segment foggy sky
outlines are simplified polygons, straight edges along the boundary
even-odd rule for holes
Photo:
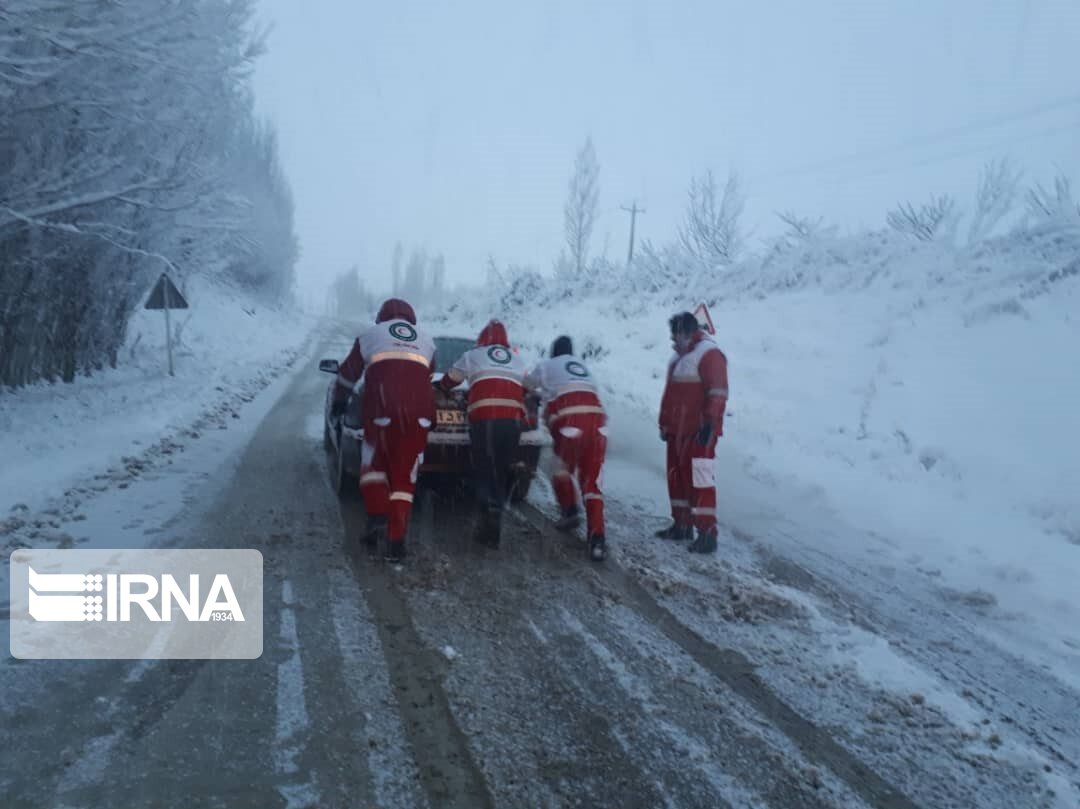
[[[1024,165],[1030,178],[1047,181],[1058,167],[1077,180],[1080,168],[1080,6],[1075,0],[787,0],[783,2],[523,0],[361,2],[357,0],[260,0],[261,20],[275,25],[255,78],[258,106],[279,128],[285,166],[294,190],[302,249],[301,284],[312,291],[355,262],[373,286],[384,291],[394,242],[445,253],[450,281],[480,280],[488,256],[548,268],[562,246],[562,206],[574,153],[591,134],[601,165],[600,210],[592,250],[619,261],[625,257],[629,216],[618,209],[635,199],[648,210],[638,221],[639,237],[662,242],[674,236],[690,175],[705,168],[739,170],[748,188],[748,221],[761,236],[776,228],[774,211],[789,209],[851,227],[880,224],[895,201],[949,191],[970,198],[981,163],[1007,152]]]

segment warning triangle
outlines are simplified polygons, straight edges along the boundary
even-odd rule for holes
[[[694,311],[693,313],[701,327],[707,331],[711,335],[715,335],[716,333],[708,308],[703,301]]]
[[[163,273],[147,299],[144,308],[149,310],[174,309],[185,309],[189,308],[187,301],[165,273]]]

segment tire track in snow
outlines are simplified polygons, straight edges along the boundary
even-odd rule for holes
[[[342,501],[341,506],[348,552],[354,577],[364,592],[373,618],[399,707],[405,731],[419,769],[420,780],[431,804],[448,809],[494,809],[495,803],[472,755],[465,735],[456,722],[441,684],[441,660],[422,640],[412,622],[406,600],[392,579],[395,574],[392,566],[370,561],[364,551],[347,538],[358,536],[365,521],[360,505]]]
[[[628,730],[620,741],[611,730],[633,707],[619,694],[594,677],[587,678],[592,687],[582,687],[582,665],[593,661],[580,654],[567,664],[537,636],[548,637],[548,624],[530,626],[524,616],[552,601],[551,587],[559,588],[572,567],[524,564],[527,557],[537,557],[542,552],[521,542],[534,539],[533,532],[508,534],[498,556],[492,554],[486,564],[469,564],[455,573],[446,590],[432,589],[420,580],[406,590],[422,636],[433,649],[449,644],[462,653],[450,663],[444,687],[499,805],[515,807],[610,806],[650,808],[664,803],[653,776],[642,761],[655,758],[651,744],[643,744],[633,753],[624,742],[635,735]],[[681,787],[687,781],[697,786],[696,776],[681,773],[683,763],[661,753],[670,785],[679,791],[682,806],[709,806],[697,799],[693,787]],[[576,600],[586,596],[577,583],[574,595],[561,590],[559,596]]]
[[[91,738],[84,745],[78,758],[65,769],[55,788],[54,798],[59,801],[62,795],[74,793],[91,786],[99,784],[118,747],[129,736],[134,734],[134,728],[124,728]],[[137,687],[149,672],[153,671],[160,661],[154,657],[166,647],[173,633],[171,624],[167,631],[157,633],[146,651],[147,658],[133,661],[123,679],[126,687]],[[108,702],[110,711],[116,714],[123,706],[123,699],[114,698]]]
[[[625,598],[633,609],[691,658],[745,700],[794,743],[808,761],[826,767],[842,780],[861,798],[872,806],[882,809],[921,809],[918,805],[833,739],[831,735],[797,712],[756,675],[753,664],[739,651],[716,647],[682,623],[668,610],[658,603],[638,580],[610,555],[604,565],[592,568],[600,579]],[[536,523],[548,527],[546,534],[555,542],[565,541],[565,537],[555,531],[548,518],[534,506],[525,502],[518,507]]]
[[[384,668],[372,663],[382,652],[371,615],[359,604],[355,582],[351,582],[343,571],[335,569],[329,572],[330,614],[338,649],[342,659],[342,676],[351,699],[365,719],[364,728],[370,741],[365,745],[367,766],[376,804],[381,807],[397,806],[428,807],[426,797],[418,786],[419,772],[412,758],[401,722],[386,706],[395,702],[389,675]]]
[[[719,806],[753,807],[767,805],[763,797],[740,784],[734,777],[712,763],[712,752],[707,744],[665,717],[649,685],[631,672],[623,661],[594,635],[573,615],[563,606],[559,610],[563,622],[567,628],[582,640],[589,651],[611,675],[615,684],[640,707],[644,713],[675,749],[684,752],[688,759],[696,762],[699,769],[716,793]]]
[[[100,783],[117,747],[125,737],[124,731],[119,730],[112,733],[95,737],[87,741],[83,746],[77,760],[67,767],[57,784],[54,795],[55,807],[79,806],[79,802],[70,805],[65,797],[76,794],[82,790]]]
[[[629,760],[633,760],[639,756],[639,752],[635,750],[633,745],[619,722],[612,720],[607,733],[614,739]],[[676,809],[680,806],[666,786],[661,778],[657,777],[652,780],[652,785],[666,809]],[[537,625],[531,616],[524,615],[527,627],[542,646],[549,647],[550,642],[546,635]],[[717,805],[716,809],[729,804],[724,802]],[[557,660],[558,651],[553,650],[553,654]],[[560,611],[566,613],[565,608]],[[634,696],[628,692],[628,696]]]
[[[550,600],[546,588],[571,581],[578,568],[561,549],[541,541],[541,531],[511,510],[504,525],[504,541],[497,551],[477,545],[470,529],[475,511],[474,498],[431,488],[422,497],[424,515],[416,526],[413,561],[392,577],[406,599],[417,630],[429,649],[442,651],[438,661],[443,690],[470,745],[485,780],[498,805],[518,807],[603,806],[652,807],[664,804],[650,774],[641,770],[642,749],[633,754],[612,732],[612,721],[629,707],[619,693],[615,704],[605,700],[608,688],[598,694],[569,684],[578,671],[557,666],[552,654],[532,640],[545,630],[523,622],[523,614]],[[668,773],[678,773],[682,762],[669,761]],[[683,806],[705,806],[699,801],[683,800]]]
[[[700,665],[723,682],[789,738],[809,761],[828,768],[870,805],[884,809],[920,809],[915,803],[833,739],[831,735],[794,710],[756,675],[753,664],[739,651],[715,647],[679,621],[653,598],[638,581],[620,567],[612,565],[601,573],[605,579],[618,585],[621,592],[629,596],[637,611]]]

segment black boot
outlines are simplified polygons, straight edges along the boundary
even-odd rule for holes
[[[384,516],[369,516],[367,520],[365,531],[360,540],[370,552],[377,552],[380,538],[385,535],[387,524],[387,518]]]
[[[686,525],[682,525],[673,522],[670,526],[655,533],[656,537],[661,539],[677,541],[683,541],[693,539],[693,530],[692,526]]]
[[[689,552],[707,554],[716,552],[718,544],[717,539],[718,529],[714,527],[703,531],[699,529],[697,538],[688,548]]]
[[[502,513],[500,509],[490,508],[486,508],[481,513],[479,530],[477,538],[480,543],[488,547],[495,548],[499,548],[501,537],[501,531]]]
[[[402,563],[407,557],[404,538],[396,541],[392,540],[388,542],[388,549],[386,557],[387,561],[393,563]]]
[[[555,523],[556,528],[563,531],[571,531],[579,526],[581,521],[578,507],[575,505],[562,510],[562,516]]]
[[[592,561],[597,562],[603,561],[606,556],[606,543],[604,535],[600,534],[592,534],[589,538],[589,556]]]

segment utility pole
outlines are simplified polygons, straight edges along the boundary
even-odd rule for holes
[[[638,207],[635,199],[631,207],[628,208],[623,205],[621,209],[631,214],[631,222],[629,238],[629,244],[627,266],[631,264],[633,258],[635,234],[636,222],[636,217],[638,213],[645,213],[645,209]]]
[[[174,369],[171,339],[171,331],[169,311],[171,306],[169,283],[162,284],[163,294],[166,331],[166,338],[168,362],[168,372],[170,376],[174,376]]]

